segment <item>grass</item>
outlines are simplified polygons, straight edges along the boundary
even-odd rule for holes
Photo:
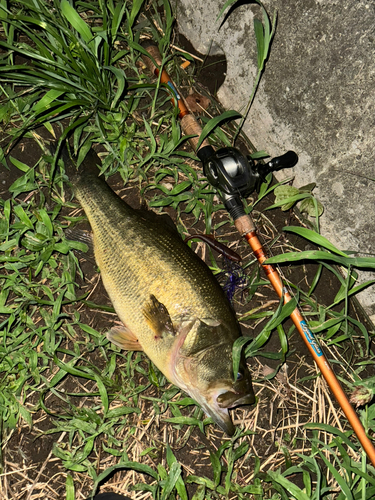
[[[0,400],[2,443],[1,493],[6,498],[37,498],[41,490],[47,498],[81,499],[102,487],[125,493],[131,488],[142,498],[169,499],[177,498],[368,499],[375,497],[375,475],[312,363],[299,354],[295,331],[285,320],[288,310],[273,297],[246,244],[241,243],[186,145],[167,92],[147,75],[141,61],[143,37],[152,37],[158,44],[170,72],[183,85],[186,77],[177,64],[188,54],[169,49],[174,20],[168,2],[162,2],[164,13],[146,1],[76,3],[25,1],[0,3],[1,37],[1,77],[2,163],[15,178],[1,200],[0,237],[0,334]],[[180,233],[185,234],[192,227],[215,233],[241,251],[248,282],[235,303],[246,337],[245,353],[251,361],[259,402],[253,409],[240,409],[234,414],[238,429],[232,440],[225,437],[190,399],[170,384],[142,355],[120,351],[108,342],[102,332],[116,316],[99,291],[99,278],[94,265],[84,271],[80,252],[87,250],[84,244],[67,239],[66,228],[85,219],[66,189],[64,173],[49,150],[51,143],[61,144],[68,137],[80,163],[91,146],[96,148],[102,156],[102,170],[110,178],[115,172],[129,195],[144,198],[156,210],[172,207]],[[338,249],[316,232],[304,227],[287,227],[290,242],[296,234],[321,248],[302,253],[289,242],[279,243],[280,235],[264,211],[257,212],[260,202],[249,202],[248,208],[258,220],[262,236],[275,253],[274,262],[314,261],[314,272],[307,287],[292,285],[301,307],[337,369],[347,389],[362,399],[361,418],[370,435],[375,432],[374,377],[368,375],[374,366],[373,335],[353,314],[348,300],[374,281],[358,285],[356,267],[373,268],[374,258],[352,256]],[[224,113],[213,119],[202,118],[213,144],[228,144],[237,127],[218,128]],[[338,288],[330,303],[317,303],[315,293],[324,273],[329,273]],[[38,152],[35,164],[17,158],[18,144]],[[204,249],[215,273],[223,272],[222,262]],[[260,26],[256,24],[257,42],[266,60]],[[259,201],[275,187],[263,184]],[[272,28],[265,26],[263,33],[272,37]],[[344,267],[344,278],[334,265]],[[265,66],[259,58],[258,67],[262,72]]]

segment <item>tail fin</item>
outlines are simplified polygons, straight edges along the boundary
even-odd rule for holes
[[[57,160],[61,160],[63,162],[65,173],[73,187],[79,180],[83,176],[93,177],[97,178],[99,175],[98,166],[102,165],[100,158],[92,148],[90,149],[81,165],[77,168],[77,160],[72,153],[67,144],[64,144],[57,154],[58,155]],[[50,150],[52,155],[55,155],[57,150],[57,143],[50,145]]]

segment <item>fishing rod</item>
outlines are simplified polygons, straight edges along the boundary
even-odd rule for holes
[[[143,46],[151,57],[141,57],[151,73],[159,78],[161,82],[167,86],[170,92],[173,104],[178,107],[181,126],[185,134],[191,136],[189,142],[203,165],[204,172],[209,182],[216,188],[240,235],[246,239],[254,254],[279,297],[283,299],[285,304],[292,300],[292,296],[283,284],[281,277],[275,266],[265,263],[268,257],[264,248],[258,237],[254,223],[250,215],[245,212],[242,199],[247,197],[258,188],[268,173],[295,166],[298,160],[296,153],[289,151],[283,155],[273,159],[260,167],[254,163],[250,157],[246,157],[237,149],[230,147],[221,148],[215,151],[206,138],[198,148],[202,128],[194,116],[187,107],[167,72],[162,66],[162,58],[157,47],[146,42]],[[334,395],[362,446],[375,468],[375,447],[368,437],[362,424],[323,352],[318,340],[309,328],[297,306],[289,316],[292,320],[313,358]]]

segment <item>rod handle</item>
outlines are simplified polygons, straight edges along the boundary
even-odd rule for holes
[[[162,64],[162,60],[161,55],[157,46],[147,41],[142,43],[142,47],[146,50],[155,61],[157,63],[157,67],[155,65],[151,59],[145,55],[142,55],[142,59],[144,63],[148,69],[153,75],[157,75],[157,72]]]
[[[181,126],[185,135],[191,135],[196,136],[189,139],[189,143],[196,152],[198,151],[197,147],[202,128],[193,114],[189,110],[183,97],[178,92],[172,80],[166,70],[162,69],[160,80],[163,83],[167,85],[172,96],[172,100],[173,104],[178,106],[179,110],[179,117],[181,121]],[[162,63],[162,58],[157,46],[148,42],[141,44],[159,66],[156,66],[150,58],[142,54],[142,59],[149,71],[155,76],[159,76]],[[210,145],[208,140],[206,138],[200,146],[199,149]]]
[[[181,118],[181,126],[185,135],[195,135],[189,139],[189,143],[194,150],[196,152],[201,149],[205,147],[210,145],[209,141],[206,139],[202,142],[198,150],[198,146],[199,138],[203,129],[197,120],[194,115],[189,113]]]

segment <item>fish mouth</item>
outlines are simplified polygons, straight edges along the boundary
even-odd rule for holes
[[[218,395],[218,391],[214,391],[204,394],[195,388],[190,387],[188,392],[190,396],[194,399],[203,410],[207,416],[212,418],[213,422],[219,426],[228,436],[234,435],[235,429],[228,411],[228,408],[220,407],[217,400]]]
[[[233,436],[235,429],[228,411],[230,409],[242,405],[249,405],[255,403],[255,396],[253,391],[246,393],[239,394],[227,388],[218,389],[209,391],[205,394],[191,388],[189,388],[189,393],[201,407],[208,416],[229,436]]]
[[[234,408],[238,406],[245,405],[252,405],[255,401],[255,397],[254,393],[245,394],[240,398],[236,392],[228,391],[218,396],[217,403],[220,408]]]
[[[254,404],[255,402],[255,395],[253,394],[248,394],[241,398],[236,400],[233,407],[235,406],[250,405]]]
[[[220,408],[217,404],[209,405],[206,401],[199,403],[202,408],[208,416],[210,416],[217,425],[229,436],[233,436],[235,429],[230,416],[227,408]]]
[[[247,394],[239,398],[238,395],[230,391],[228,391],[214,398],[215,403],[210,406],[206,403],[201,405],[204,410],[225,433],[229,436],[233,436],[235,429],[228,411],[230,409],[242,405],[250,405],[255,403],[255,397],[254,393]],[[223,396],[227,396],[226,400],[224,403],[219,399]]]

